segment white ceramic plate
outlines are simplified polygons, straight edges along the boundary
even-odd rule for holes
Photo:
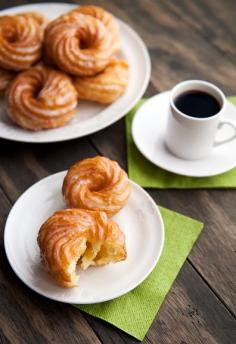
[[[128,88],[125,94],[109,106],[104,106],[89,102],[84,102],[80,101],[75,118],[65,126],[61,128],[50,130],[46,130],[38,132],[31,132],[20,128],[14,125],[8,117],[4,108],[3,100],[0,101],[0,137],[3,138],[16,141],[41,143],[46,142],[54,142],[68,140],[81,137],[93,133],[110,125],[124,116],[137,102],[142,96],[145,91],[149,81],[151,69],[150,58],[146,47],[141,39],[135,31],[122,21],[117,19],[120,26],[121,52],[119,57],[123,58],[129,63],[130,69],[130,79]],[[37,11],[52,19],[75,8],[77,5],[62,3],[43,3],[41,4],[34,4],[15,7],[0,12],[0,15],[7,14],[11,14],[28,11]]]
[[[149,99],[140,107],[135,116],[132,125],[132,135],[135,143],[140,152],[150,161],[154,164],[168,171],[182,175],[196,177],[202,177],[218,175],[236,167],[236,140],[215,147],[211,155],[203,159],[191,161],[181,159],[171,154],[164,144],[165,132],[168,114],[169,102],[169,91],[159,94]],[[220,140],[232,136],[231,128],[225,125],[217,137]],[[235,120],[236,125],[236,107],[228,102],[227,105],[228,109],[226,117]]]
[[[78,287],[68,289],[57,286],[52,278],[44,271],[40,262],[39,249],[36,242],[38,231],[42,223],[55,211],[65,207],[61,192],[61,185],[66,172],[61,172],[43,179],[32,186],[17,200],[8,217],[5,228],[4,237],[5,250],[11,266],[20,279],[29,287],[40,294],[54,300],[68,303],[87,304],[101,302],[115,298],[128,292],[140,284],[151,272],[158,261],[162,251],[164,240],[164,228],[161,215],[156,205],[150,196],[140,187],[131,181],[131,195],[127,205],[114,217],[126,235],[127,259],[123,262],[95,268],[91,267],[87,271],[79,272],[80,276]]]

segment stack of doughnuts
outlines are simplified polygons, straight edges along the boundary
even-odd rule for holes
[[[85,100],[108,104],[113,102],[124,93],[127,87],[129,78],[129,71],[128,64],[123,60],[116,59],[115,54],[120,50],[119,29],[118,24],[110,13],[97,6],[81,6],[49,22],[43,15],[34,12],[22,13],[14,15],[5,15],[0,17],[0,94],[5,97],[7,111],[12,120],[22,128],[35,131],[63,126],[73,118],[78,101]]]
[[[66,204],[69,208],[56,211],[40,228],[37,241],[40,249],[42,262],[48,273],[53,277],[57,284],[63,287],[73,287],[78,285],[78,276],[76,272],[77,265],[84,270],[91,266],[99,266],[111,263],[115,263],[126,259],[127,253],[126,254],[125,236],[117,223],[110,218],[116,214],[124,207],[128,200],[130,192],[130,186],[128,177],[125,171],[121,169],[117,162],[109,160],[108,158],[99,156],[83,160],[70,167],[63,182],[62,191]]]

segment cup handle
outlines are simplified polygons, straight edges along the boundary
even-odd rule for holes
[[[236,125],[229,121],[222,121],[218,124],[218,128],[216,129],[220,129],[225,125],[227,125],[233,128],[234,129],[234,133],[231,135],[232,136],[223,140],[219,140],[214,142],[214,146],[218,146],[225,143],[229,142],[235,139],[236,139]]]

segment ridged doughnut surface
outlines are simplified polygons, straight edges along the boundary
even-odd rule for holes
[[[64,15],[53,21],[48,25],[45,31],[44,49],[46,56],[46,61],[52,62],[57,65],[60,69],[73,75],[93,75],[104,69],[110,61],[113,43],[111,35],[101,21],[91,16],[82,14],[75,12],[69,12],[68,14]]]
[[[124,93],[128,85],[129,77],[129,70],[128,65],[125,61],[121,60],[112,60],[109,64],[103,71],[94,76],[86,77],[73,77],[73,83],[77,91],[79,99],[95,101],[104,104],[109,104],[113,102]]]
[[[24,70],[30,67],[34,64],[41,58],[42,54],[42,50],[43,30],[40,24],[30,15],[23,14],[25,15],[0,16],[0,67],[5,69],[19,71]]]
[[[69,207],[73,207],[85,209],[98,210],[106,212],[109,217],[117,213],[127,202],[130,192],[130,186],[128,177],[125,171],[121,169],[117,162],[109,160],[110,159],[100,156],[87,159],[80,161],[70,168],[69,169],[63,183],[62,191],[66,202]]]
[[[44,16],[38,12],[25,12],[17,14],[19,16],[25,16],[27,18],[31,18],[35,20],[41,27],[42,28],[44,29],[46,26],[48,22],[48,19]]]
[[[89,6],[83,5],[85,6],[80,6],[77,8],[73,10],[73,11],[87,15],[89,15],[99,20],[105,25],[109,32],[112,36],[113,44],[113,50],[114,52],[120,49],[120,41],[118,35],[119,30],[119,26],[112,14],[102,8],[98,6],[88,5]]]
[[[91,266],[103,265],[112,262],[117,262],[126,259],[125,238],[117,223],[108,219],[106,214],[103,212],[78,209],[66,209],[55,212],[40,228],[37,241],[40,248],[42,262],[47,270],[60,286],[67,287],[72,287],[77,286],[78,280],[78,276],[76,272],[77,264],[84,270]]]
[[[24,128],[36,131],[42,129],[47,129],[59,127],[65,125],[74,116],[77,103],[77,93],[68,76],[63,73],[40,65],[40,66],[33,67],[19,74],[11,83],[6,93],[6,102],[7,112],[15,123]]]

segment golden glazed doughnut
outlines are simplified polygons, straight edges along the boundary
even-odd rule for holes
[[[78,208],[94,210],[100,210],[106,212],[109,217],[117,213],[127,202],[130,192],[130,186],[128,177],[125,171],[119,166],[117,162],[109,160],[110,159],[100,156],[89,158],[78,162],[69,169],[63,183],[62,191],[66,202],[68,206]]]
[[[109,104],[113,102],[124,93],[128,85],[129,76],[129,72],[128,65],[125,61],[121,60],[114,60],[109,63],[105,70],[94,76],[86,77],[73,77],[73,83],[77,91],[79,99],[95,101],[104,104]]]
[[[3,95],[5,91],[10,83],[14,78],[16,75],[16,73],[0,68],[0,95]]]
[[[76,91],[71,82],[68,76],[63,73],[40,65],[40,66],[33,67],[19,74],[11,83],[6,93],[6,105],[8,113],[14,122],[23,128],[36,131],[42,129],[47,129],[59,127],[65,125],[74,116],[77,103],[77,96]]]
[[[78,280],[78,276],[76,272],[77,264],[84,270],[92,265],[97,266],[107,264],[111,262],[115,263],[126,259],[125,237],[117,223],[108,219],[104,212],[96,211],[91,211],[79,209],[64,209],[54,213],[40,228],[37,241],[40,248],[42,262],[47,270],[60,286],[65,287],[73,287],[77,286]]]
[[[88,15],[84,15],[76,12],[71,12],[68,14],[64,15],[53,21],[48,25],[45,31],[44,49],[46,57],[46,61],[52,62],[58,66],[62,70],[73,75],[93,75],[104,69],[110,61],[113,43],[112,38],[105,26],[99,20]]]
[[[17,15],[7,16],[0,16],[0,67],[9,70],[19,71],[27,69],[37,62],[41,58],[42,54],[42,48],[43,32],[42,28],[37,21],[30,16],[22,15]]]
[[[72,11],[72,12],[76,12],[81,13],[87,15],[89,15],[98,19],[105,25],[112,36],[114,46],[113,47],[113,52],[119,50],[120,46],[120,41],[118,35],[119,30],[119,26],[117,22],[114,18],[112,14],[102,8],[98,6],[89,5],[89,6],[83,5],[85,6],[80,6]]]

